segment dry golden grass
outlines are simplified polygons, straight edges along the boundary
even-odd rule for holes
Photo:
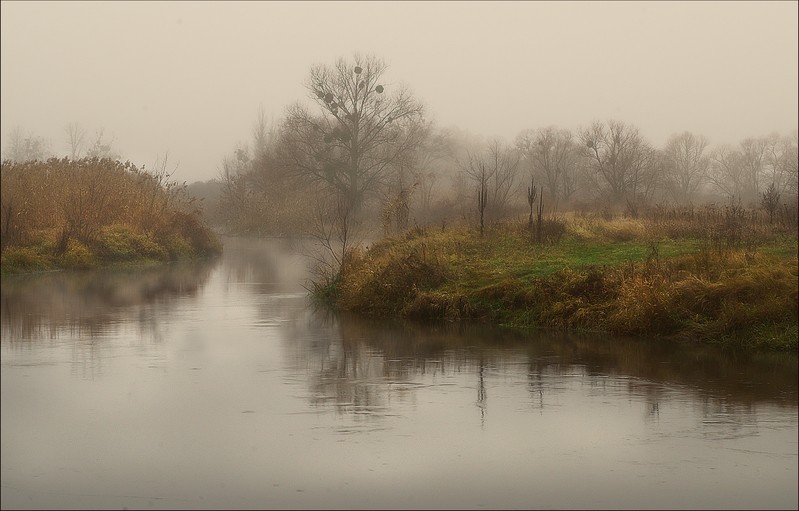
[[[20,163],[4,161],[0,171],[0,247],[2,251],[2,268],[4,272],[25,271],[30,268],[68,267],[73,268],[90,267],[101,262],[147,258],[165,260],[180,254],[187,256],[209,255],[220,251],[221,246],[209,229],[203,225],[199,212],[180,187],[168,181],[163,173],[147,173],[131,164],[107,159],[88,158],[74,161],[54,158],[45,162],[35,161]],[[38,256],[33,259],[28,252]]]

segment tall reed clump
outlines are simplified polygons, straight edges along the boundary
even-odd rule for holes
[[[199,211],[181,186],[167,180],[163,172],[148,172],[128,162],[124,163],[109,159],[87,158],[76,160],[52,158],[46,161],[2,162],[0,174],[0,245],[3,272],[28,271],[62,267],[81,268],[116,262],[149,260],[160,261],[207,256],[220,253],[221,245],[209,228],[203,224]]]

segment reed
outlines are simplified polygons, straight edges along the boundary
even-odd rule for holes
[[[201,212],[180,186],[166,179],[164,173],[150,173],[131,164],[108,159],[88,158],[76,160],[54,158],[44,162],[34,161],[20,163],[4,161],[0,170],[0,248],[2,255],[0,267],[4,273],[44,270],[56,268],[86,268],[118,262],[145,261],[161,261],[213,255],[221,252],[221,244],[202,220]]]

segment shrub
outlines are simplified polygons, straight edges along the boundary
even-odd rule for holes
[[[1,265],[4,272],[13,273],[18,273],[40,271],[48,269],[51,267],[50,261],[44,256],[33,249],[28,247],[9,247],[3,252],[1,257],[2,261]]]
[[[188,243],[190,250],[182,250],[182,254],[192,254],[198,256],[208,256],[220,254],[222,250],[222,245],[210,229],[202,223],[196,214],[181,212],[174,212],[167,228],[161,231],[161,235],[168,237],[177,235]]]
[[[83,269],[87,269],[96,265],[96,259],[93,253],[86,245],[79,241],[74,239],[70,239],[67,244],[66,250],[61,256],[61,265],[66,268]]]
[[[612,241],[630,241],[644,236],[646,232],[646,228],[644,222],[638,219],[620,218],[608,220],[597,224],[597,230],[603,235]]]
[[[541,230],[541,237],[544,242],[557,243],[561,241],[566,233],[567,229],[566,222],[563,220],[558,218],[542,219]]]
[[[180,234],[174,233],[161,238],[160,241],[167,252],[169,259],[173,261],[181,259],[192,258],[194,254],[191,243]]]
[[[448,270],[437,255],[428,250],[425,244],[418,244],[406,250],[378,248],[376,258],[370,249],[362,255],[354,253],[341,272],[341,293],[340,306],[375,313],[398,312],[406,304],[412,301],[419,291],[434,288],[440,285],[447,279]]]
[[[102,228],[96,243],[98,254],[105,259],[116,261],[128,261],[143,258],[162,260],[168,258],[168,252],[147,234],[137,232],[132,226],[125,224],[116,224]]]

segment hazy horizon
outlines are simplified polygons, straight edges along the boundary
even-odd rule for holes
[[[797,38],[797,2],[109,2],[2,2],[0,135],[4,149],[12,129],[19,127],[49,140],[54,153],[67,154],[65,125],[76,121],[92,135],[102,127],[124,159],[149,167],[168,151],[170,167],[180,162],[174,179],[191,182],[217,177],[221,162],[241,142],[248,142],[260,106],[276,122],[290,104],[307,97],[303,84],[311,67],[358,53],[376,55],[388,62],[388,86],[402,82],[411,88],[440,128],[453,126],[486,137],[500,137],[510,142],[523,129],[554,125],[573,130],[599,120],[617,119],[637,126],[646,139],[660,147],[671,134],[687,130],[707,136],[712,144],[734,144],[747,137],[797,130]]]

